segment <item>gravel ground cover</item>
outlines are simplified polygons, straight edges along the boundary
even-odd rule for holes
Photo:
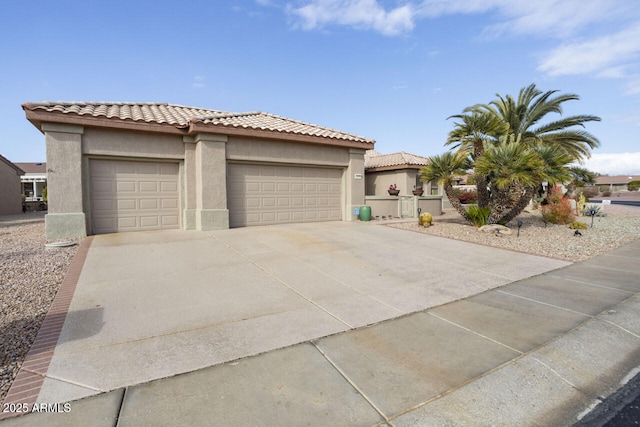
[[[77,246],[51,249],[45,248],[44,221],[42,217],[18,217],[0,217],[0,402],[4,399],[64,278],[66,272],[77,250]],[[515,221],[507,225],[514,231],[511,235],[497,235],[479,232],[475,227],[466,224],[454,210],[448,210],[441,216],[434,218],[433,226],[427,228],[421,227],[415,222],[388,223],[390,226],[438,236],[576,262],[584,260],[640,238],[640,207],[612,206],[606,206],[607,217],[595,217],[593,228],[581,230],[582,236],[574,238],[574,231],[565,226],[549,224],[545,225],[538,211],[525,212],[519,218],[523,223],[518,237]],[[581,216],[580,220],[590,225],[592,219]]]
[[[580,231],[581,235],[575,236],[575,230],[570,229],[568,225],[558,225],[545,223],[539,210],[526,211],[507,225],[513,234],[507,235],[481,232],[475,226],[467,224],[455,210],[447,208],[441,216],[434,217],[432,226],[427,228],[419,226],[417,222],[406,222],[388,223],[389,226],[437,236],[461,240],[474,243],[574,262],[582,261],[628,243],[640,237],[640,207],[616,205],[607,205],[603,207],[606,216],[593,218],[593,228],[591,217],[578,217],[577,220],[586,224],[588,228]],[[522,221],[519,237],[517,230],[517,219]]]
[[[42,217],[30,221],[17,215],[15,219],[0,221],[0,401],[4,400],[11,384],[36,336],[42,322],[64,278],[66,272],[77,250],[77,246],[51,249],[45,248],[44,222]]]

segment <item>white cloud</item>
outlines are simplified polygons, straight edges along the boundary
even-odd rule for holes
[[[290,4],[287,8],[288,13],[299,19],[298,26],[306,30],[320,29],[328,25],[346,25],[361,29],[372,29],[386,35],[397,35],[412,30],[414,26],[414,7],[409,3],[386,11],[376,0],[313,0],[303,7],[292,7]]]
[[[624,79],[627,94],[640,94],[640,10],[635,2],[624,0],[538,0],[534,1],[494,0],[409,0],[392,2],[396,7],[383,6],[385,0],[304,0],[301,6],[287,5],[287,12],[293,18],[295,26],[306,30],[320,29],[332,25],[342,25],[359,29],[376,31],[385,35],[393,36],[410,32],[420,19],[433,19],[444,16],[462,14],[490,14],[491,23],[483,29],[482,36],[492,38],[510,35],[562,40],[561,44],[546,52],[538,52],[541,58],[537,70],[551,76],[574,75],[580,74],[599,78]],[[262,3],[269,0],[255,0]]]
[[[637,60],[640,53],[640,24],[636,22],[634,26],[618,32],[584,41],[562,45],[551,51],[547,58],[539,65],[538,69],[550,75],[596,74],[601,77],[622,77],[626,75],[626,70],[631,67],[637,67]]]
[[[606,154],[592,154],[591,158],[587,159],[582,166],[590,170],[600,173],[614,176],[619,175],[640,175],[640,152],[634,152],[630,153]]]

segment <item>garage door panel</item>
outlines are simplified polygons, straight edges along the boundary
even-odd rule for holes
[[[135,231],[148,229],[179,228],[179,167],[178,163],[124,161],[114,160],[90,160],[91,187],[91,202],[92,230],[94,234],[124,231]]]
[[[143,199],[139,200],[139,209],[142,210],[157,210],[159,207],[159,200],[155,199]]]
[[[179,207],[178,203],[178,199],[161,199],[161,207],[162,209],[166,209],[177,210]]]
[[[159,191],[159,183],[157,182],[143,181],[139,183],[139,191],[142,192],[153,192],[155,193]]]
[[[177,181],[163,181],[161,182],[160,183],[160,191],[162,192],[175,193],[177,194],[178,190],[178,185]]]
[[[161,216],[161,222],[162,226],[169,227],[173,227],[177,228],[179,224],[179,216],[175,215],[165,215]]]
[[[136,183],[133,181],[116,181],[116,192],[120,193],[125,192],[136,192]]]
[[[230,227],[278,223],[338,220],[342,219],[342,170],[329,168],[276,165],[229,164],[228,169],[228,181]]]
[[[288,207],[291,205],[291,201],[290,198],[284,197],[279,197],[277,200],[277,206],[280,207]]]
[[[117,218],[117,227],[120,231],[133,229],[137,229],[138,227],[138,218],[133,216],[121,216]]]
[[[117,174],[135,174],[136,172],[136,166],[134,162],[117,162],[119,163],[115,163],[115,170]]]
[[[101,179],[96,179],[92,181],[91,186],[92,192],[96,193],[100,192],[101,193],[113,193],[116,191],[115,182],[111,180]]]
[[[136,200],[132,199],[118,199],[117,201],[116,199],[117,211],[123,212],[121,211],[132,211],[137,209],[137,205]]]
[[[283,183],[277,183],[276,191],[280,193],[285,192],[290,192],[291,184],[287,182]]]

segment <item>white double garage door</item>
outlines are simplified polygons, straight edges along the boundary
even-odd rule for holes
[[[301,222],[342,220],[342,170],[338,168],[308,167],[288,165],[231,164],[227,167],[227,198],[231,227]],[[179,163],[136,161],[104,160],[90,160],[90,190],[92,230],[94,234],[131,231],[180,228],[180,202]]]

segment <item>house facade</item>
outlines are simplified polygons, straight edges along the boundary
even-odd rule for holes
[[[48,214],[45,219],[48,240],[105,233],[161,229],[211,230],[247,226],[298,222],[356,220],[353,208],[364,203],[364,153],[374,147],[375,140],[262,112],[237,113],[160,103],[43,103],[23,103],[26,118],[44,134],[47,150]]]
[[[0,154],[0,215],[9,215],[22,213],[22,203],[20,177],[25,172],[19,167]]]
[[[442,211],[442,190],[435,181],[424,183],[420,177],[420,169],[426,166],[429,162],[428,158],[404,152],[388,154],[382,154],[374,150],[369,150],[365,155],[365,188],[367,205],[371,206],[373,216],[378,217],[389,217],[410,218],[417,217],[419,212],[429,212],[435,215],[440,215]],[[388,193],[392,185],[400,192],[396,197]]]
[[[624,175],[622,176],[600,176],[596,178],[596,182],[595,184],[601,192],[608,191],[612,192],[619,191],[628,191],[627,186],[629,182],[634,181],[640,181],[640,175]]]
[[[34,163],[17,163],[15,164],[25,172],[21,177],[21,193],[24,197],[24,203],[28,210],[42,210],[46,207],[45,203],[46,201],[44,191],[47,185],[46,168],[46,163],[42,162],[36,162]]]
[[[424,195],[437,195],[441,194],[438,186],[436,182],[431,182],[423,183],[420,177],[420,169],[424,167],[428,164],[428,158],[403,152],[388,154],[382,154],[374,150],[368,150],[365,156],[366,188],[366,194],[372,196],[382,196],[388,194],[388,190],[391,185],[395,185],[398,189],[401,195],[409,195],[417,188],[422,188]]]

